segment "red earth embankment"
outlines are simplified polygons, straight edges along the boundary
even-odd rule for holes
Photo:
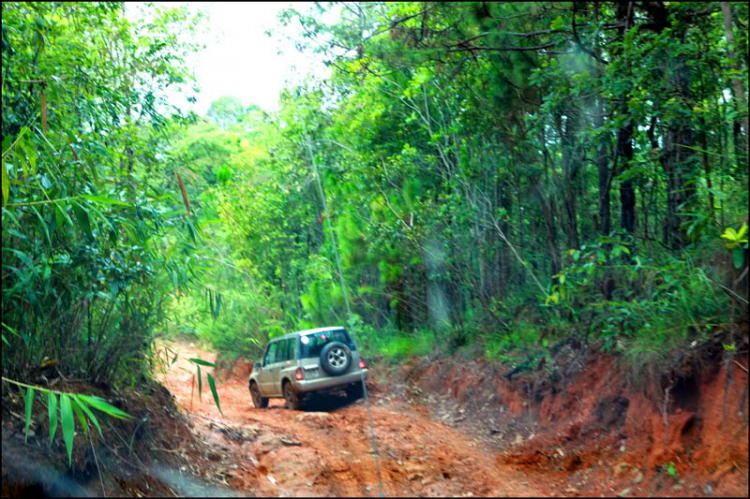
[[[633,373],[620,365],[615,356],[598,353],[585,355],[566,347],[556,357],[558,369],[552,374],[543,368],[508,380],[501,368],[482,361],[460,361],[455,358],[414,362],[400,373],[412,386],[410,393],[429,407],[434,418],[453,420],[454,424],[492,444],[498,465],[510,465],[520,471],[543,472],[559,485],[558,495],[701,495],[747,496],[748,464],[747,347],[730,356],[718,341],[699,354],[685,354],[675,368],[661,374],[645,373],[640,384],[633,382]]]

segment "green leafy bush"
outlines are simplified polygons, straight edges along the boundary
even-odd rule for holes
[[[44,394],[47,401],[50,433],[50,445],[53,441],[59,421],[69,459],[69,465],[72,465],[72,455],[75,432],[75,419],[77,418],[86,436],[88,436],[88,421],[90,420],[102,436],[101,426],[91,409],[95,409],[113,417],[124,419],[133,417],[109,404],[100,397],[52,390],[22,383],[3,377],[3,381],[27,389],[24,397],[25,413],[25,436],[27,440],[30,424],[34,401],[36,393]]]

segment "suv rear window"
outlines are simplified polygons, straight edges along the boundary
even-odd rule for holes
[[[340,342],[348,346],[352,351],[356,351],[356,346],[345,329],[326,331],[300,336],[300,354],[299,358],[313,358],[319,356],[322,349],[327,343],[334,341]]]

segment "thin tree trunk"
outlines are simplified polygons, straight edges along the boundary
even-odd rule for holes
[[[635,232],[635,216],[636,200],[635,191],[632,178],[621,182],[620,188],[621,210],[621,224],[624,230],[631,234]],[[631,123],[620,129],[618,140],[618,156],[621,160],[623,165],[623,170],[627,168],[630,162],[633,158],[633,147],[632,140],[633,128]]]
[[[708,141],[707,139],[705,117],[701,119],[702,129],[700,132],[700,137],[702,140],[702,144],[703,150],[702,157],[705,176],[708,192],[708,196],[709,202],[708,207],[712,222],[714,222],[715,207],[714,196],[712,189],[712,185],[710,165],[710,159],[708,155]]]
[[[632,234],[635,229],[635,216],[636,200],[633,179],[630,178],[621,182],[620,187],[621,215],[621,225],[626,232]],[[633,122],[628,122],[619,130],[617,144],[617,153],[616,157],[621,160],[623,166],[622,171],[626,170],[629,166],[629,162],[633,160]],[[619,21],[624,23],[624,27],[619,30],[621,36],[625,37],[632,21],[632,1],[627,6],[623,4],[619,4],[616,12],[616,16]],[[629,88],[622,96],[622,106],[620,111],[624,115],[629,115],[627,104],[630,92]],[[626,67],[624,71],[629,72],[629,68]],[[617,168],[616,163],[613,168]]]

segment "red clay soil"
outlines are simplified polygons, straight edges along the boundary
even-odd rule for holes
[[[507,381],[500,367],[483,361],[415,359],[403,367],[372,369],[369,386],[385,496],[747,496],[748,442],[747,407],[747,351],[730,358],[721,354],[699,369],[676,369],[649,389],[636,389],[614,357],[592,353],[586,363],[569,348],[557,355],[572,359],[557,380],[538,371]],[[217,378],[223,418],[215,406],[206,385],[200,401],[194,381],[195,368],[185,359],[195,356],[213,362],[214,356],[190,344],[172,344],[180,359],[162,379],[180,407],[194,422],[195,437],[216,451],[195,459],[221,463],[226,483],[239,492],[265,496],[377,496],[378,482],[364,400],[352,404],[335,395],[316,400],[302,411],[286,410],[281,399],[272,399],[268,409],[253,408],[246,384],[252,365],[245,360],[220,371]]]
[[[379,493],[375,458],[372,452],[367,412],[363,400],[352,404],[335,395],[316,401],[303,411],[284,410],[282,399],[272,399],[268,409],[256,409],[252,405],[247,386],[248,364],[235,366],[234,371],[219,377],[218,391],[224,416],[218,411],[205,384],[201,401],[193,381],[194,369],[186,359],[194,356],[213,362],[214,356],[192,345],[173,343],[170,347],[179,354],[179,359],[162,379],[165,385],[174,395],[179,406],[193,417],[198,438],[214,443],[217,451],[213,459],[221,459],[227,468],[225,475],[229,485],[245,493],[264,496],[373,496]],[[425,417],[425,409],[389,399],[385,391],[374,383],[368,383],[383,482],[383,493],[387,496],[524,496],[554,495],[554,488],[540,488],[534,472],[517,471],[510,465],[497,462],[494,452],[483,443],[455,429]]]
[[[483,436],[486,442],[493,442],[498,466],[510,465],[517,471],[545,473],[548,482],[557,483],[557,490],[542,492],[572,496],[620,495],[627,496],[748,496],[748,457],[747,350],[741,355],[719,357],[711,366],[674,372],[652,390],[636,389],[628,383],[627,373],[617,365],[615,357],[597,354],[583,367],[582,363],[566,381],[554,383],[529,376],[508,381],[496,367],[473,361],[458,362],[454,359],[417,363],[403,371],[414,387],[418,387],[435,417],[445,418],[446,406],[457,405],[466,417],[460,424],[467,433]],[[450,397],[424,396],[441,390]]]

